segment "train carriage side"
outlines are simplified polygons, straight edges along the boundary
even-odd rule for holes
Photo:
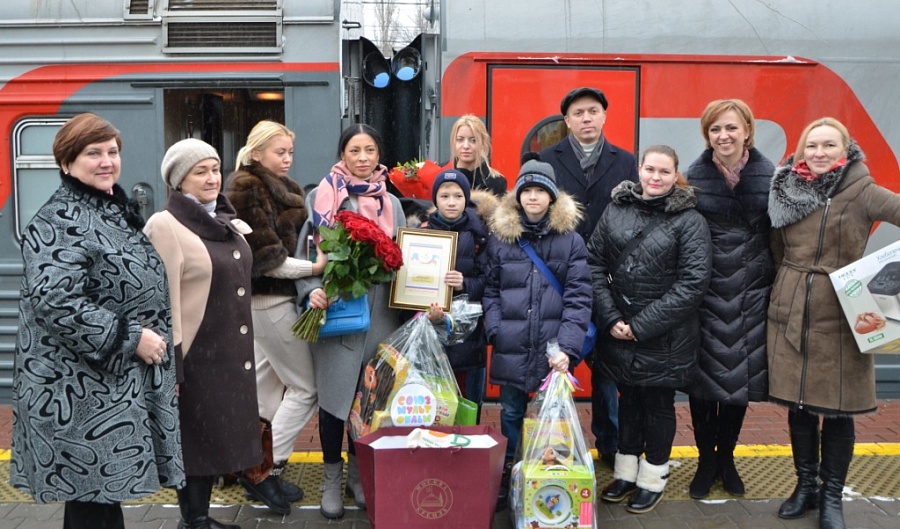
[[[298,134],[291,176],[303,185],[317,181],[334,162],[334,149],[342,125],[343,91],[340,64],[341,39],[347,31],[341,28],[340,1],[312,0],[292,4],[278,0],[241,0],[236,2],[197,4],[180,0],[141,2],[114,0],[74,0],[70,2],[45,2],[27,9],[24,2],[0,7],[0,156],[4,161],[0,166],[0,402],[9,401],[22,271],[20,234],[28,220],[60,183],[51,150],[52,138],[65,119],[82,112],[95,112],[110,120],[123,134],[123,169],[119,185],[142,202],[146,216],[163,206],[167,194],[158,170],[165,148],[184,137],[198,137],[217,147],[223,160],[223,173],[233,169],[237,150],[242,146],[251,127],[262,118],[284,122]],[[223,12],[214,6],[233,8]],[[143,8],[143,14],[128,11]]]

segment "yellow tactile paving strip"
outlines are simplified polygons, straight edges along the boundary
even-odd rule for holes
[[[789,446],[771,445],[742,445],[736,449],[736,464],[748,490],[743,499],[787,498],[790,494],[796,481]],[[856,444],[855,455],[851,465],[844,495],[859,497],[879,497],[900,498],[900,443]],[[294,453],[282,477],[299,485],[305,490],[305,496],[297,505],[318,505],[321,498],[320,487],[323,471],[320,452]],[[690,500],[687,490],[696,468],[696,449],[692,447],[674,447],[671,462],[672,470],[664,501]],[[9,450],[0,450],[0,503],[19,502],[32,502],[31,497],[16,490],[8,484],[9,466]],[[250,503],[243,497],[243,489],[237,485],[225,485],[214,489],[212,499],[213,504],[237,504]],[[174,491],[164,490],[135,503],[153,503],[172,504],[177,503]],[[719,500],[733,498],[716,484],[707,500]],[[598,470],[598,488],[612,479],[611,472],[604,467]],[[346,504],[353,504],[348,498]]]

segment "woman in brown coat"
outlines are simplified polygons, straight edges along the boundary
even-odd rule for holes
[[[874,358],[860,353],[827,274],[862,257],[873,223],[883,220],[900,226],[900,196],[876,184],[863,163],[863,154],[840,121],[827,117],[816,120],[803,131],[795,153],[774,172],[769,200],[769,214],[774,230],[771,241],[777,272],[768,313],[768,354],[770,399],[789,407],[789,427],[798,483],[791,497],[783,503],[777,514],[783,518],[798,518],[819,504],[821,528],[845,528],[841,506],[842,492],[854,448],[854,415],[876,411]],[[821,431],[821,464],[819,416],[823,416]]]
[[[221,193],[220,159],[215,149],[201,140],[185,138],[168,149],[161,166],[162,177],[170,192],[165,208],[149,218],[144,230],[163,260],[169,280],[183,451],[188,484],[177,493],[182,516],[179,529],[236,529],[240,526],[222,524],[208,516],[210,494],[215,476],[240,471],[258,465],[263,458],[259,432],[250,299],[251,252],[242,235],[250,233],[250,228],[236,217],[234,208]]]

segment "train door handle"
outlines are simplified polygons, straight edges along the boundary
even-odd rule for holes
[[[153,189],[149,184],[141,182],[136,184],[132,187],[132,198],[138,203],[142,217],[146,220],[155,212],[153,193]]]

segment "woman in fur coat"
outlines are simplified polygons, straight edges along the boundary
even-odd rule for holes
[[[768,312],[768,333],[769,392],[771,400],[788,406],[791,442],[798,483],[792,495],[778,510],[781,518],[797,518],[819,505],[820,528],[843,528],[842,492],[853,451],[855,438],[853,416],[876,411],[874,356],[861,354],[845,318],[828,274],[861,258],[874,223],[881,220],[900,226],[900,196],[876,184],[863,162],[865,157],[842,123],[828,116],[810,123],[802,133],[795,152],[775,172],[769,198],[769,214],[774,230],[771,243],[777,271]]]
[[[270,121],[260,121],[250,132],[246,144],[237,154],[236,171],[227,179],[225,194],[234,206],[238,217],[249,225],[253,232],[245,237],[252,251],[252,311],[259,414],[272,422],[272,448],[275,468],[270,479],[258,484],[242,481],[251,498],[261,500],[274,511],[284,514],[290,513],[290,502],[302,499],[303,491],[295,485],[281,480],[279,476],[292,452],[295,439],[316,410],[317,396],[311,356],[308,345],[292,336],[291,327],[297,316],[295,279],[321,274],[325,265],[324,259],[314,263],[293,257],[298,243],[298,233],[307,219],[304,191],[287,175],[293,160],[293,132],[283,125]]]

